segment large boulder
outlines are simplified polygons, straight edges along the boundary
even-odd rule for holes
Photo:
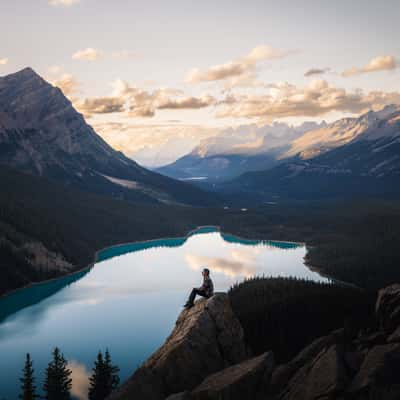
[[[191,393],[189,399],[192,400],[233,400],[254,399],[259,391],[263,389],[264,383],[264,377],[270,375],[274,366],[274,357],[270,351],[259,356],[242,362],[224,369],[209,376],[197,387]]]
[[[382,289],[379,291],[376,306],[376,315],[381,327],[386,334],[391,334],[396,328],[400,326],[400,284],[395,284]]]
[[[331,333],[331,334],[317,339],[306,347],[293,359],[289,362],[278,366],[273,372],[270,384],[270,393],[277,393],[287,386],[289,382],[295,374],[297,372],[309,364],[323,351],[329,348],[333,344],[341,340],[344,331],[340,329]]]
[[[357,374],[352,381],[348,389],[351,398],[362,399],[400,399],[400,344],[387,344],[373,347],[367,354],[361,367]]]
[[[344,356],[344,352],[341,345],[334,344],[329,347],[324,349],[315,357],[310,360],[294,374],[277,398],[284,400],[306,400],[329,399],[337,398],[345,389],[349,382],[349,378]]]
[[[228,295],[224,293],[217,293],[210,299],[200,299],[191,309],[183,310],[176,322],[175,328],[162,346],[134,373],[132,377],[109,398],[115,400],[126,400],[134,398],[145,400],[163,400],[171,394],[190,390],[202,382],[204,378],[228,366],[235,364],[244,360],[247,356],[243,330],[231,307]]]

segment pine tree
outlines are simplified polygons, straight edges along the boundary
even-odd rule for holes
[[[107,349],[104,358],[100,350],[97,356],[97,358],[95,362],[92,374],[90,378],[90,384],[88,396],[90,400],[103,400],[118,386],[119,382],[119,375],[118,377],[119,368],[112,364],[110,353]]]
[[[112,364],[111,357],[109,352],[107,348],[106,350],[105,355],[105,366],[106,370],[107,378],[109,393],[115,389],[116,389],[118,385],[119,385],[120,379],[118,374],[120,370],[117,366]]]
[[[104,400],[109,393],[107,387],[107,380],[105,363],[101,351],[99,351],[96,359],[91,377],[89,379],[90,383],[88,395],[89,400]]]
[[[33,400],[39,397],[36,393],[36,387],[34,381],[34,374],[33,363],[31,360],[30,355],[28,352],[26,355],[25,365],[23,371],[23,377],[20,379],[21,383],[21,393],[19,396],[20,399],[25,400]]]
[[[48,365],[46,372],[45,382],[43,388],[45,394],[44,399],[49,400],[70,400],[71,398],[70,392],[72,385],[72,381],[70,377],[72,372],[67,367],[67,361],[64,357],[60,350],[56,347],[53,352],[53,359]]]

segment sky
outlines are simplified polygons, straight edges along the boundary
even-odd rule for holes
[[[387,104],[400,103],[400,23],[400,2],[396,0],[329,0],[251,0],[245,1],[115,0],[1,0],[0,26],[2,39],[0,43],[0,77],[29,66],[53,84],[61,88],[77,109],[106,141],[143,165],[154,166],[170,162],[193,149],[202,139],[219,134],[230,127],[253,124],[260,126],[278,121],[296,125],[308,120],[329,122],[342,117],[356,116],[370,109],[378,109]]]

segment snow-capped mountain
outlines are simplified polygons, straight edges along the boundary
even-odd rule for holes
[[[384,129],[380,126],[389,118],[395,118],[399,113],[400,107],[395,105],[389,105],[379,111],[370,111],[357,118],[344,118],[315,130],[311,130],[292,142],[289,150],[282,155],[282,158],[287,158],[297,156],[303,159],[308,159],[313,158],[323,153],[346,144],[354,140],[360,140],[368,136],[372,139],[377,139],[380,137],[388,136],[395,134],[396,128],[391,124]]]
[[[312,122],[306,122],[298,126],[290,126],[285,123],[276,123],[259,127],[255,125],[248,125],[227,129],[215,136],[205,139],[190,153],[182,157],[173,163],[158,169],[159,172],[172,177],[182,179],[204,178],[214,180],[233,178],[245,172],[270,168],[277,164],[281,155],[288,150],[291,143],[306,132],[326,125],[325,123],[319,124]]]
[[[286,153],[287,157],[291,157],[276,167],[260,171],[246,173],[221,188],[222,191],[247,193],[264,199],[281,198],[289,198],[314,199],[324,197],[346,197],[353,196],[396,197],[400,196],[400,106],[389,106],[378,112],[371,111],[357,118],[339,120],[323,129],[307,133],[299,139],[291,149],[296,151]]]
[[[82,115],[77,112],[61,90],[51,85],[28,67],[18,72],[0,78],[0,163],[85,190],[139,201],[183,203],[190,204],[209,204],[209,195],[188,184],[176,181],[145,169],[123,154],[110,147],[85,121]]]

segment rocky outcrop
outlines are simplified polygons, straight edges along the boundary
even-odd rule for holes
[[[350,400],[400,400],[400,322],[398,318],[400,307],[400,285],[394,285],[380,291],[376,305],[376,317],[379,327],[370,329],[352,337],[344,328],[316,340],[304,349],[288,363],[275,366],[272,351],[252,358],[247,358],[242,328],[233,313],[227,295],[219,294],[208,300],[199,300],[192,309],[182,312],[177,321],[175,329],[165,343],[133,376],[111,399],[192,400],[239,400],[244,399],[267,400],[329,400],[333,399]]]
[[[381,328],[385,333],[389,334],[393,332],[400,324],[400,284],[395,284],[390,286],[379,291],[376,306],[376,310],[377,318]]]
[[[229,367],[209,376],[197,387],[189,394],[185,396],[191,400],[231,400],[254,399],[258,393],[263,391],[268,384],[270,374],[274,366],[274,358],[272,352],[268,352],[256,357]]]
[[[398,341],[400,329],[400,322],[398,318],[400,309],[400,285],[393,285],[379,291],[376,307],[376,318],[380,328],[369,332],[360,334],[354,339],[349,339],[346,335],[344,330],[338,330],[327,336],[316,340],[289,363],[277,367],[272,374],[271,383],[267,391],[270,398],[277,400],[312,400],[323,399],[392,400],[400,398],[400,345]]]
[[[229,366],[242,361],[247,356],[242,327],[231,309],[229,298],[227,294],[220,293],[215,295],[210,299],[201,299],[190,309],[182,311],[171,334],[164,343],[111,398],[116,399],[126,399],[137,398],[143,400],[164,400],[168,395],[192,389],[199,384],[208,376]]]

